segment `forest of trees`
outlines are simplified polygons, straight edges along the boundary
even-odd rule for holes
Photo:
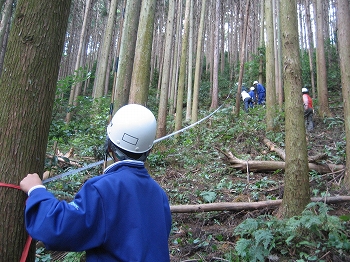
[[[318,113],[321,117],[331,116],[327,99],[330,91],[342,93],[347,141],[350,141],[350,68],[350,4],[348,0],[223,0],[202,0],[170,1],[148,0],[139,1],[95,0],[64,0],[56,1],[34,0],[1,0],[0,53],[0,106],[2,114],[0,118],[0,143],[2,150],[0,158],[0,183],[5,184],[0,187],[0,256],[6,261],[18,261],[27,237],[23,225],[23,208],[26,197],[19,191],[5,185],[18,185],[23,176],[30,172],[43,173],[47,141],[55,98],[61,98],[59,113],[66,124],[74,120],[79,97],[88,97],[95,101],[91,114],[98,110],[100,98],[107,98],[111,105],[111,115],[120,107],[129,103],[148,105],[151,89],[155,90],[153,99],[157,99],[158,138],[182,128],[185,121],[195,123],[199,119],[200,96],[208,96],[212,103],[204,109],[215,110],[220,104],[223,96],[220,92],[223,82],[233,88],[238,95],[232,113],[239,115],[241,87],[250,87],[256,79],[267,87],[266,116],[267,131],[276,130],[276,111],[284,110],[286,119],[286,151],[285,194],[279,215],[288,217],[300,213],[309,202],[306,142],[298,137],[306,136],[301,104],[301,88],[306,85],[319,106]],[[347,142],[346,174],[344,183],[350,186],[350,146]],[[200,85],[203,78],[210,81],[210,91],[204,95]],[[67,88],[57,93],[57,81],[68,80]],[[175,114],[174,126],[167,126],[167,117]],[[34,261],[33,244],[27,261]],[[296,133],[294,126],[301,126]],[[20,218],[14,222],[13,217]]]

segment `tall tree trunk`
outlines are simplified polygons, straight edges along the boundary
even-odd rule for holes
[[[260,83],[264,83],[263,74],[264,65],[263,54],[263,50],[265,46],[264,33],[264,26],[265,12],[264,14],[265,8],[265,0],[260,0],[260,38],[259,43],[260,53],[259,58],[260,56],[259,67],[259,81]]]
[[[169,85],[171,64],[171,52],[173,44],[173,32],[174,26],[175,10],[174,1],[169,1],[168,12],[165,41],[165,47],[163,59],[163,69],[161,72],[162,76],[161,77],[161,87],[159,104],[158,111],[158,116],[157,133],[156,137],[158,138],[162,137],[166,135],[166,124],[167,110]]]
[[[120,19],[118,23],[119,23],[119,32],[117,38],[117,44],[115,52],[114,63],[114,72],[113,85],[111,93],[111,100],[109,114],[109,123],[112,118],[114,113],[114,105],[116,90],[116,81],[119,64],[119,58],[121,43],[123,28],[124,24],[125,12],[126,0],[124,0],[121,9],[122,9]]]
[[[127,104],[129,99],[131,80],[132,76],[133,64],[135,53],[135,45],[137,37],[137,30],[139,22],[139,18],[141,5],[141,0],[136,0],[132,1],[126,1],[125,16],[122,35],[117,76],[115,80],[116,82],[114,97],[114,106],[115,112],[121,107]]]
[[[275,55],[276,59],[275,63],[276,91],[276,99],[278,102],[279,110],[282,111],[283,109],[284,95],[283,86],[282,75],[281,54],[281,40],[280,19],[280,13],[279,11],[280,7],[280,3],[278,0],[274,0],[275,6],[275,15],[276,27],[274,31],[275,33]]]
[[[341,74],[341,83],[342,89],[345,125],[346,141],[346,166],[345,177],[344,181],[347,187],[350,188],[350,71],[349,67],[350,63],[350,4],[348,0],[337,0],[338,6],[337,5],[338,27],[338,43],[340,64]]]
[[[194,81],[193,100],[192,111],[192,115],[191,122],[193,123],[197,122],[198,118],[198,110],[199,90],[201,74],[201,70],[202,50],[202,43],[203,39],[204,23],[206,7],[206,0],[202,0],[201,11],[200,22],[199,26],[197,39],[196,56],[195,70]]]
[[[272,131],[276,129],[275,123],[276,113],[276,89],[275,68],[275,64],[274,39],[274,27],[275,29],[274,23],[273,14],[275,10],[273,10],[273,0],[265,0],[266,29],[266,131]]]
[[[175,13],[177,14],[176,29],[176,40],[174,41],[173,60],[172,64],[171,83],[170,91],[169,104],[170,102],[169,109],[169,114],[172,115],[175,113],[176,99],[177,89],[178,83],[179,63],[180,57],[181,41],[180,41],[182,33],[182,16],[183,10],[182,5],[182,1],[178,1],[178,5],[177,9]]]
[[[146,106],[148,99],[149,88],[150,82],[150,73],[151,57],[153,37],[154,20],[156,0],[143,0],[141,8],[140,16],[135,52],[132,75],[129,98],[129,103],[135,103],[140,104]]]
[[[245,14],[243,27],[242,36],[241,48],[240,55],[240,66],[238,83],[238,87],[236,95],[235,111],[234,112],[236,116],[239,116],[240,112],[240,101],[242,85],[244,69],[244,65],[245,61],[244,57],[246,42],[246,37],[248,24],[249,12],[250,0],[247,0]]]
[[[183,32],[182,44],[181,48],[181,52],[179,77],[179,81],[177,93],[176,115],[175,122],[175,131],[181,130],[182,124],[183,101],[185,83],[186,65],[187,58],[186,60],[188,44],[189,26],[190,3],[190,0],[186,0],[185,13]],[[178,135],[174,136],[178,138]]]
[[[12,29],[10,33],[9,40],[4,62],[4,70],[0,79],[0,108],[1,112],[0,119],[0,144],[2,152],[0,156],[0,182],[14,185],[18,185],[23,177],[32,172],[43,173],[46,149],[58,74],[66,30],[71,0],[52,1],[40,0],[18,0]],[[23,212],[26,196],[23,192],[15,189],[0,186],[0,247],[1,261],[19,261],[23,250],[27,235],[25,231]],[[34,241],[27,261],[34,261],[35,248]]]
[[[186,114],[186,121],[190,121],[191,119],[192,99],[192,89],[193,69],[192,71],[193,63],[193,0],[189,0],[191,1],[190,11],[189,38],[188,59],[188,68],[187,89],[187,93]]]
[[[309,47],[308,50],[309,59],[310,73],[311,84],[312,96],[314,98],[316,98],[315,82],[314,77],[314,66],[313,62],[314,48],[313,34],[311,25],[310,12],[310,5],[312,1],[313,0],[306,0],[305,6],[306,5],[305,9],[306,15],[306,19],[307,37],[307,42]]]
[[[110,50],[113,33],[113,31],[115,24],[116,13],[118,0],[112,0],[110,6],[106,29],[105,29],[101,53],[98,61],[96,70],[97,74],[94,83],[93,98],[101,98],[104,94],[104,90],[105,86],[106,78],[109,74],[109,70],[107,70],[108,60],[110,56]]]
[[[310,201],[310,194],[307,151],[305,135],[304,115],[301,91],[301,64],[299,50],[297,14],[297,0],[283,0],[280,7],[281,17],[286,18],[281,21],[283,62],[285,94],[286,99],[285,106],[286,121],[285,125],[286,135],[285,142],[286,146],[285,187],[283,199],[280,209],[280,216],[289,218],[296,215],[300,215],[306,206]]]
[[[316,55],[317,81],[318,99],[319,103],[319,113],[321,117],[331,116],[332,115],[329,109],[328,97],[327,78],[326,60],[325,55],[324,41],[323,10],[323,4],[324,0],[317,0],[315,4],[316,4],[316,11],[317,21],[316,25],[317,31]]]
[[[215,16],[215,23],[213,24],[214,28],[213,32],[214,36],[213,47],[212,45],[213,50],[213,54],[212,75],[213,75],[212,82],[212,87],[211,104],[210,108],[211,110],[215,110],[218,106],[218,89],[219,89],[218,85],[219,63],[219,36],[220,16],[221,18],[220,11],[220,0],[216,0],[215,8],[215,12],[213,16],[214,18]]]
[[[219,36],[220,42],[220,73],[223,74],[225,69],[225,21],[225,11],[224,5],[226,4],[225,1],[219,1],[220,3],[220,38]]]

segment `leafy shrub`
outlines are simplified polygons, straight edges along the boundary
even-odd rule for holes
[[[238,256],[246,261],[264,261],[269,255],[276,254],[283,256],[287,254],[295,258],[304,259],[311,261],[322,261],[321,259],[327,252],[332,253],[337,253],[338,257],[350,252],[350,247],[349,234],[346,229],[346,223],[340,217],[328,215],[329,208],[326,204],[318,202],[319,203],[310,203],[303,212],[301,216],[296,216],[289,219],[281,220],[271,216],[261,216],[256,219],[248,219],[235,228],[234,235],[241,237],[237,242],[235,250]]]

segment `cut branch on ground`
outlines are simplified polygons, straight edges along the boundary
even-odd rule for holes
[[[285,162],[281,161],[264,161],[246,160],[242,160],[236,157],[230,152],[224,152],[218,149],[224,156],[223,161],[229,163],[231,167],[235,169],[245,171],[247,170],[255,172],[257,171],[262,172],[266,172],[280,170],[285,170]],[[308,163],[309,170],[313,170],[321,174],[335,172],[345,169],[344,165],[327,164],[315,163]]]
[[[253,210],[265,208],[269,208],[272,209],[278,207],[282,202],[282,200],[267,200],[269,201],[249,202],[225,202],[204,204],[190,205],[174,205],[170,207],[172,213],[193,213],[200,212],[221,211],[232,211]],[[333,204],[345,202],[350,202],[350,196],[336,196],[332,197],[319,197],[311,198],[311,202],[323,202],[329,204]]]

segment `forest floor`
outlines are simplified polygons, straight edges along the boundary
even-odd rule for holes
[[[200,142],[196,143],[192,140],[187,150],[195,152],[168,156],[165,172],[155,178],[168,193],[172,204],[199,204],[209,202],[251,202],[283,198],[284,172],[279,170],[266,173],[250,172],[249,186],[247,180],[247,173],[232,169],[229,164],[224,162],[221,153],[215,148],[224,144],[217,145],[214,138],[214,143],[205,150],[196,150],[196,146],[200,147]],[[172,262],[207,261],[240,261],[239,259],[235,260],[230,256],[233,252],[237,238],[233,233],[234,228],[246,219],[268,214],[273,215],[277,212],[277,208],[273,207],[248,211],[220,211],[193,213],[173,213],[173,228],[169,242]],[[307,135],[308,156],[313,156],[326,153],[329,158],[322,163],[344,164],[344,126],[342,122],[342,108],[336,107],[331,109],[334,116],[326,121],[322,119],[316,114],[314,118],[315,130]],[[269,149],[261,142],[265,136],[263,132],[257,131],[254,135],[253,143],[249,131],[234,135],[220,150],[230,150],[248,160],[281,160],[275,155],[270,155]],[[314,172],[310,174],[310,196],[326,196],[349,195],[348,191],[344,189],[341,183],[344,175],[344,171],[335,173],[319,174]],[[329,215],[349,215],[350,202],[331,205],[333,209]],[[192,169],[188,170],[188,166],[182,158],[189,158],[189,154],[195,154],[203,160],[191,165]],[[331,253],[324,257],[324,261],[338,261]],[[207,122],[207,127],[215,130],[214,124]],[[280,142],[282,150],[284,142]]]

